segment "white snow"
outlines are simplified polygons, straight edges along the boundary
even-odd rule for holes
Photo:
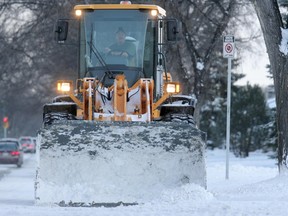
[[[287,199],[288,191],[288,175],[283,175],[279,176],[275,160],[267,158],[267,155],[258,152],[251,154],[250,158],[242,159],[236,158],[230,153],[230,176],[229,180],[225,180],[225,150],[218,150],[214,151],[208,151],[207,158],[208,190],[196,185],[189,184],[176,189],[169,189],[157,195],[150,201],[137,206],[121,206],[113,208],[62,207],[54,206],[38,206],[34,205],[34,187],[33,183],[35,171],[35,155],[31,154],[25,155],[25,163],[23,167],[18,169],[13,165],[2,165],[0,166],[0,215],[19,216],[17,215],[40,216],[64,216],[113,215],[121,216],[132,215],[149,216],[154,215],[173,216],[178,215],[188,216],[194,215],[245,216],[258,216],[269,215],[286,216],[288,212],[288,203]],[[1,174],[4,170],[11,172],[2,177]]]
[[[197,62],[196,68],[201,71],[202,70],[204,69],[204,65],[203,62]]]
[[[288,53],[288,30],[286,29],[281,28],[282,38],[281,43],[279,47],[280,52],[281,52],[285,55],[287,55]]]
[[[267,104],[270,109],[276,108],[276,98],[271,98],[267,100]]]
[[[177,125],[173,130],[171,125],[165,124],[166,127],[155,127],[146,124],[134,124],[129,125],[129,131],[121,124],[111,126],[109,123],[99,129],[95,129],[95,125],[87,124],[93,128],[84,133],[83,137],[88,133],[89,135],[82,139],[78,139],[80,134],[75,135],[69,134],[78,128],[77,122],[75,127],[69,127],[67,145],[59,145],[58,140],[53,138],[54,129],[60,134],[64,133],[68,126],[57,127],[41,132],[42,136],[38,135],[38,139],[43,138],[44,141],[39,140],[39,143],[45,145],[45,138],[49,137],[49,142],[54,144],[52,147],[44,148],[39,152],[39,144],[37,151],[40,155],[37,159],[37,164],[39,168],[38,173],[36,197],[39,197],[36,204],[51,203],[58,203],[64,200],[67,203],[72,200],[73,202],[98,203],[104,202],[109,203],[125,202],[126,203],[145,203],[163,191],[163,188],[174,188],[189,182],[197,183],[202,186],[206,186],[206,173],[204,159],[199,157],[204,150],[204,145],[200,138],[190,138],[188,143],[184,136],[193,133],[190,128],[185,130]],[[186,146],[182,145],[176,145],[171,151],[167,151],[171,143],[160,135],[171,133],[181,143],[185,143]],[[153,142],[154,146],[148,151],[146,146]],[[145,139],[141,136],[146,133]],[[191,148],[187,148],[188,145],[191,144]],[[109,133],[109,141],[107,136]],[[89,138],[89,145],[87,142]]]

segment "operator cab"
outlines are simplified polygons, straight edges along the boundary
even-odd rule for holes
[[[95,77],[103,81],[105,86],[109,86],[113,85],[113,80],[116,74],[124,74],[128,82],[128,86],[130,87],[141,78],[154,78],[154,73],[156,69],[158,48],[158,16],[156,17],[151,15],[151,10],[145,9],[96,9],[92,10],[82,10],[80,25],[80,69],[79,74],[81,78],[89,76]],[[118,41],[118,34],[126,35],[121,45]],[[122,31],[119,34],[119,28]]]
[[[124,74],[128,82],[129,88],[141,78],[152,78],[156,84],[156,95],[162,94],[160,86],[163,75],[160,73],[165,71],[165,66],[163,62],[165,62],[164,55],[162,51],[163,40],[165,10],[158,6],[152,5],[126,3],[127,1],[122,1],[125,3],[109,5],[105,4],[77,5],[74,9],[79,22],[79,57],[78,78],[81,79],[85,77],[94,77],[104,82],[105,87],[113,85],[113,80],[116,74]],[[68,22],[64,20],[58,20],[55,37],[58,43],[63,43],[67,38],[68,26]],[[177,25],[175,20],[171,19],[165,21],[167,25],[166,31],[167,35],[167,41],[176,41]],[[122,42],[124,41],[125,45],[117,44],[117,34],[120,28],[122,32]],[[127,48],[121,51],[120,47]]]

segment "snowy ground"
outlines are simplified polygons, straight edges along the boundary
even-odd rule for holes
[[[170,191],[165,191],[153,200],[151,202],[136,206],[109,208],[68,208],[53,206],[35,206],[33,201],[34,195],[34,188],[33,181],[35,170],[35,155],[31,154],[25,155],[25,163],[23,167],[19,169],[11,165],[0,165],[0,215],[19,216],[17,215],[38,216],[54,216],[58,215],[65,216],[116,215],[120,216],[127,215],[147,216],[158,215],[168,216],[183,215],[196,215],[243,216],[249,215],[253,216],[272,215],[283,216],[288,214],[288,176],[278,176],[275,160],[268,159],[265,155],[258,153],[251,154],[250,158],[244,159],[237,159],[230,155],[230,176],[229,180],[225,180],[225,151],[208,151],[207,156],[208,190],[206,190],[196,185],[190,185]]]

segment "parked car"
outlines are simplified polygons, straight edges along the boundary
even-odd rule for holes
[[[15,164],[18,166],[16,167],[21,167],[23,163],[23,153],[21,145],[18,140],[19,139],[7,138],[5,139],[0,139],[0,164]]]
[[[25,136],[23,136],[19,138],[19,140],[24,152],[27,153],[25,152],[35,153],[36,151],[36,146],[33,140],[33,137]]]

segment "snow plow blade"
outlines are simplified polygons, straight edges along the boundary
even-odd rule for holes
[[[163,191],[189,183],[194,183],[206,188],[205,145],[205,135],[199,130],[187,124],[172,122],[153,122],[149,123],[139,122],[96,122],[71,120],[69,121],[59,121],[41,129],[38,134],[37,157],[37,168],[35,186],[35,196],[36,204],[47,204],[91,206],[99,204],[115,205],[120,204],[125,205],[143,203],[150,201],[160,196]]]

